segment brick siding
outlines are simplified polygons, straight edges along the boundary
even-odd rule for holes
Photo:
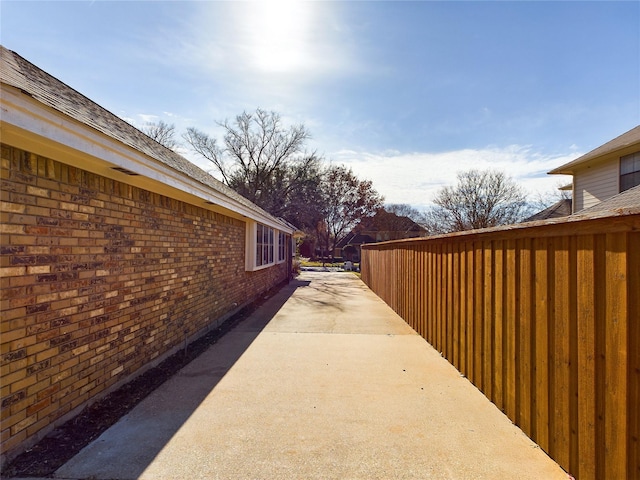
[[[1,436],[3,457],[18,453],[66,418],[167,355],[241,306],[287,278],[286,263],[256,272],[244,271],[245,231],[244,222],[23,151],[2,144],[0,225],[1,337]]]

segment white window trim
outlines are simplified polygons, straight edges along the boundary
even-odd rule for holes
[[[287,258],[287,254],[286,243],[287,233],[282,231],[276,231],[278,232],[276,240],[276,263],[280,264],[285,262]],[[284,246],[284,252],[282,260],[280,257],[280,249]]]
[[[271,267],[282,262],[278,260],[278,243],[280,230],[269,225],[254,221],[248,221],[246,230],[245,253],[245,271],[256,271]],[[273,261],[262,265],[257,265],[257,237],[258,225],[260,225],[264,228],[270,228],[274,233],[273,240],[274,242]]]

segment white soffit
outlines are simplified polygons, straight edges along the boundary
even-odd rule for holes
[[[60,113],[49,107],[43,105],[18,89],[2,84],[0,100],[2,142],[107,177],[156,192],[240,219],[247,218],[290,233],[291,227],[268,216],[259,213],[207,186],[130,147]],[[117,171],[114,167],[137,174],[133,176]]]

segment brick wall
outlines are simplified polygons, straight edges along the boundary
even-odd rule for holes
[[[241,221],[44,158],[2,144],[0,229],[1,331],[1,433],[3,458],[14,455],[92,400],[97,399],[183,345],[186,338],[194,336],[266,290],[286,279],[286,264],[252,273],[244,270],[245,224]]]

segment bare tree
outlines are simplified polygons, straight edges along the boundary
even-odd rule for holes
[[[317,232],[319,238],[326,248],[331,252],[335,251],[336,245],[364,218],[374,215],[377,210],[381,208],[383,199],[374,188],[371,181],[359,180],[351,170],[344,166],[330,166],[325,173],[321,188],[323,193],[323,221],[318,225]]]
[[[408,204],[388,204],[383,207],[387,212],[392,213],[400,217],[406,217],[424,228],[426,221],[426,217],[424,212],[417,209]]]
[[[540,211],[562,200],[571,200],[572,196],[572,192],[563,188],[564,183],[560,182],[553,187],[544,192],[537,192],[534,196],[530,203],[532,210],[536,211]]]
[[[262,191],[269,187],[274,175],[276,175],[291,162],[303,160],[303,148],[310,135],[302,124],[285,129],[279,114],[258,109],[254,114],[245,112],[237,116],[233,123],[226,120],[217,124],[224,129],[223,146],[218,145],[217,140],[193,127],[188,128],[184,137],[192,150],[211,162],[221,175],[224,182],[230,186],[242,185],[248,198],[254,201],[258,200]]]
[[[515,223],[519,221],[528,213],[525,194],[519,185],[513,180],[502,172],[471,170],[457,174],[457,184],[453,186],[446,186],[439,190],[434,200],[436,207],[427,212],[427,220],[429,233],[443,233],[482,228]]]
[[[285,128],[279,113],[257,109],[254,114],[245,112],[237,116],[233,122],[225,121],[217,124],[223,128],[224,134],[222,143],[193,127],[187,129],[184,138],[192,150],[212,163],[226,184],[273,215],[281,216],[300,227],[311,226],[317,221],[318,189],[321,179],[321,159],[315,152],[309,153],[304,150],[305,143],[311,136],[303,124]]]
[[[147,123],[141,130],[145,134],[167,148],[174,150],[179,145],[175,139],[175,124],[168,124],[161,120],[160,121]]]

